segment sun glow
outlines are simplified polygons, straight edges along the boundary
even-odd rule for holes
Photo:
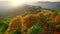
[[[29,3],[41,1],[47,1],[51,2],[55,1],[53,2],[57,1],[55,2],[59,1],[60,1],[60,0],[0,0],[1,1],[6,1],[11,2],[9,3],[13,6],[17,6],[27,3],[25,4]]]
[[[12,4],[12,6],[18,6],[27,3],[35,2],[40,0],[6,0],[9,1]],[[41,1],[41,0],[40,1]]]
[[[13,6],[18,6],[24,4],[24,1],[22,0],[8,0],[11,4]]]

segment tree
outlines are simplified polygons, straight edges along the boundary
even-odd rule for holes
[[[16,31],[17,33],[17,31],[21,33],[19,34],[22,34],[22,25],[23,27],[22,23],[24,22],[22,16],[16,16],[16,17],[12,19],[8,28],[6,32],[4,33],[9,34],[12,32],[12,33],[15,32],[17,34]]]
[[[35,25],[34,25],[30,28],[28,29],[27,34],[41,34],[42,33],[44,29],[40,26],[37,24]]]

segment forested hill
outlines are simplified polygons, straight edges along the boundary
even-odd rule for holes
[[[43,8],[51,9],[56,10],[60,10],[60,2],[39,2],[41,1],[38,2],[29,4],[29,5],[33,5],[40,6]]]

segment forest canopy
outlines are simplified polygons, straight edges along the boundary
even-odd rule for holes
[[[49,9],[42,8],[38,6],[33,6],[28,9],[27,10],[23,15],[18,15],[12,18],[8,17],[5,19],[0,20],[0,34],[60,34],[60,11],[53,10]]]

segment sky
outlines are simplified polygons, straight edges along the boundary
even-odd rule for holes
[[[24,1],[30,1],[28,2],[33,1],[60,1],[60,0],[22,0]],[[11,1],[9,0],[0,0],[1,1]],[[20,1],[21,1],[21,0],[20,0]]]
[[[20,4],[29,3],[41,1],[45,1],[54,2],[60,2],[60,0],[0,0],[0,2],[4,1],[3,4],[5,2],[9,2],[13,7],[15,5],[16,6]],[[0,4],[1,4],[2,3],[0,3]]]
[[[60,0],[0,0],[0,13],[5,12],[6,12],[6,10],[12,7],[16,7],[23,4],[28,3],[36,2],[40,1],[44,1],[55,2],[60,2]]]

